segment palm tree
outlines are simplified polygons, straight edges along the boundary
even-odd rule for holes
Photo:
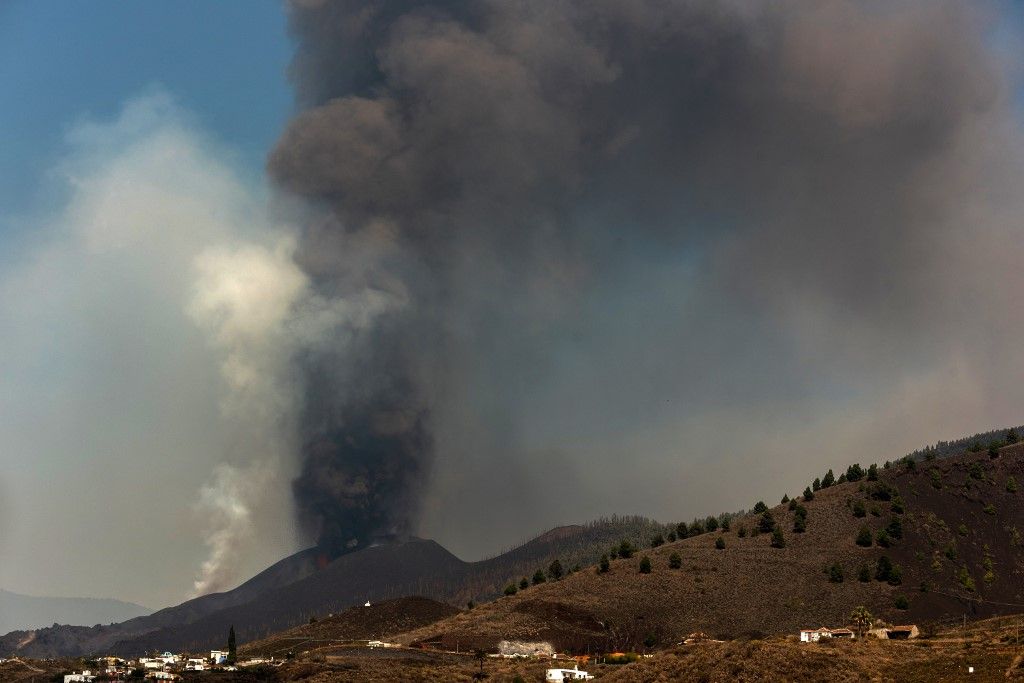
[[[858,637],[862,637],[865,630],[871,627],[872,620],[872,616],[865,606],[858,606],[851,612],[851,620],[858,633]]]

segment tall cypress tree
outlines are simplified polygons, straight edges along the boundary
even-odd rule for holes
[[[236,663],[237,655],[235,630],[232,624],[229,629],[228,642],[227,650],[228,648],[227,662],[232,665]]]

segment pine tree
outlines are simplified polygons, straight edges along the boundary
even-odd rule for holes
[[[555,580],[559,580],[562,578],[564,571],[559,559],[556,558],[550,565],[548,571],[550,577]]]
[[[766,505],[763,501],[758,501],[753,508],[753,512],[759,514],[764,512],[768,509]]]
[[[832,486],[835,482],[835,477],[832,470],[830,468],[822,480],[821,483],[822,488],[827,488]]]
[[[670,555],[669,560],[669,569],[677,569],[681,568],[682,564],[682,559],[679,554],[674,552]]]
[[[784,548],[786,544],[782,531],[780,527],[776,526],[772,532],[772,539],[770,545],[774,548]]]
[[[872,534],[870,528],[865,525],[860,528],[856,538],[856,544],[863,547],[870,547],[872,544]]]
[[[719,536],[716,540],[715,544],[715,548],[719,550],[725,549],[725,542],[723,537]]]
[[[837,563],[833,563],[828,570],[829,581],[833,583],[841,583],[845,580],[841,566]]]
[[[784,494],[784,495],[781,500],[782,505],[783,504],[787,504],[790,500],[788,494]]]
[[[533,577],[532,581],[533,585],[538,585],[545,582],[546,578],[543,569],[537,569]]]
[[[759,523],[759,527],[760,531],[766,533],[772,531],[775,526],[776,526],[775,521],[770,511],[766,510],[762,513]]]
[[[648,556],[644,555],[641,559],[639,565],[639,569],[640,573],[645,574],[650,574],[652,570],[651,562]]]
[[[814,494],[810,487],[806,487],[804,491],[802,497],[805,502],[811,502],[814,498]]]
[[[607,573],[610,568],[610,564],[609,559],[607,555],[602,555],[600,559],[599,566],[599,573]]]

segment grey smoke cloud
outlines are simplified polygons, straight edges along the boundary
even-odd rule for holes
[[[1022,365],[1010,339],[1022,331],[1014,296],[1020,291],[1021,137],[1008,61],[991,37],[1003,6],[952,2],[632,2],[549,0],[516,2],[292,2],[290,16],[298,48],[291,73],[303,111],[290,123],[268,161],[279,187],[316,207],[297,248],[296,259],[320,295],[341,299],[370,289],[402,299],[341,351],[326,347],[306,357],[306,407],[300,430],[306,453],[295,494],[306,525],[334,550],[392,533],[430,532],[465,552],[485,550],[542,525],[601,513],[638,511],[670,518],[736,507],[807,474],[808,459],[792,449],[812,442],[829,463],[897,456],[922,443],[1016,420],[1022,392],[1012,380]],[[752,480],[725,487],[721,479],[742,469]]]

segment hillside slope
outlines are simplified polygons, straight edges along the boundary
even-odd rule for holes
[[[1024,522],[1024,492],[1011,491],[1010,477],[1024,482],[1024,444],[1002,448],[994,460],[983,452],[879,470],[879,480],[840,484],[822,490],[803,504],[808,513],[805,533],[793,533],[796,512],[781,504],[769,511],[784,532],[785,548],[771,547],[771,534],[739,536],[741,527],[749,532],[758,526],[757,514],[734,520],[728,532],[709,533],[641,551],[634,558],[613,560],[609,573],[599,573],[592,567],[555,582],[544,583],[402,636],[402,642],[494,648],[500,639],[549,640],[561,649],[601,651],[671,645],[695,630],[723,636],[795,633],[800,628],[845,624],[853,607],[863,605],[890,622],[933,622],[945,619],[1008,613],[1024,609],[1024,551],[1019,528]],[[858,546],[856,536],[865,525],[874,536],[895,518],[901,520],[902,536],[887,548]],[[899,567],[900,581],[874,579],[882,555]],[[649,556],[653,572],[644,575],[638,571],[639,555]],[[844,577],[841,583],[830,582],[827,569],[835,564]],[[668,568],[671,554],[681,555],[681,569]],[[857,580],[862,565],[870,574],[867,582]],[[864,518],[854,516],[858,501],[864,505]],[[908,601],[907,609],[896,608],[900,596]],[[720,535],[725,549],[714,547]]]

